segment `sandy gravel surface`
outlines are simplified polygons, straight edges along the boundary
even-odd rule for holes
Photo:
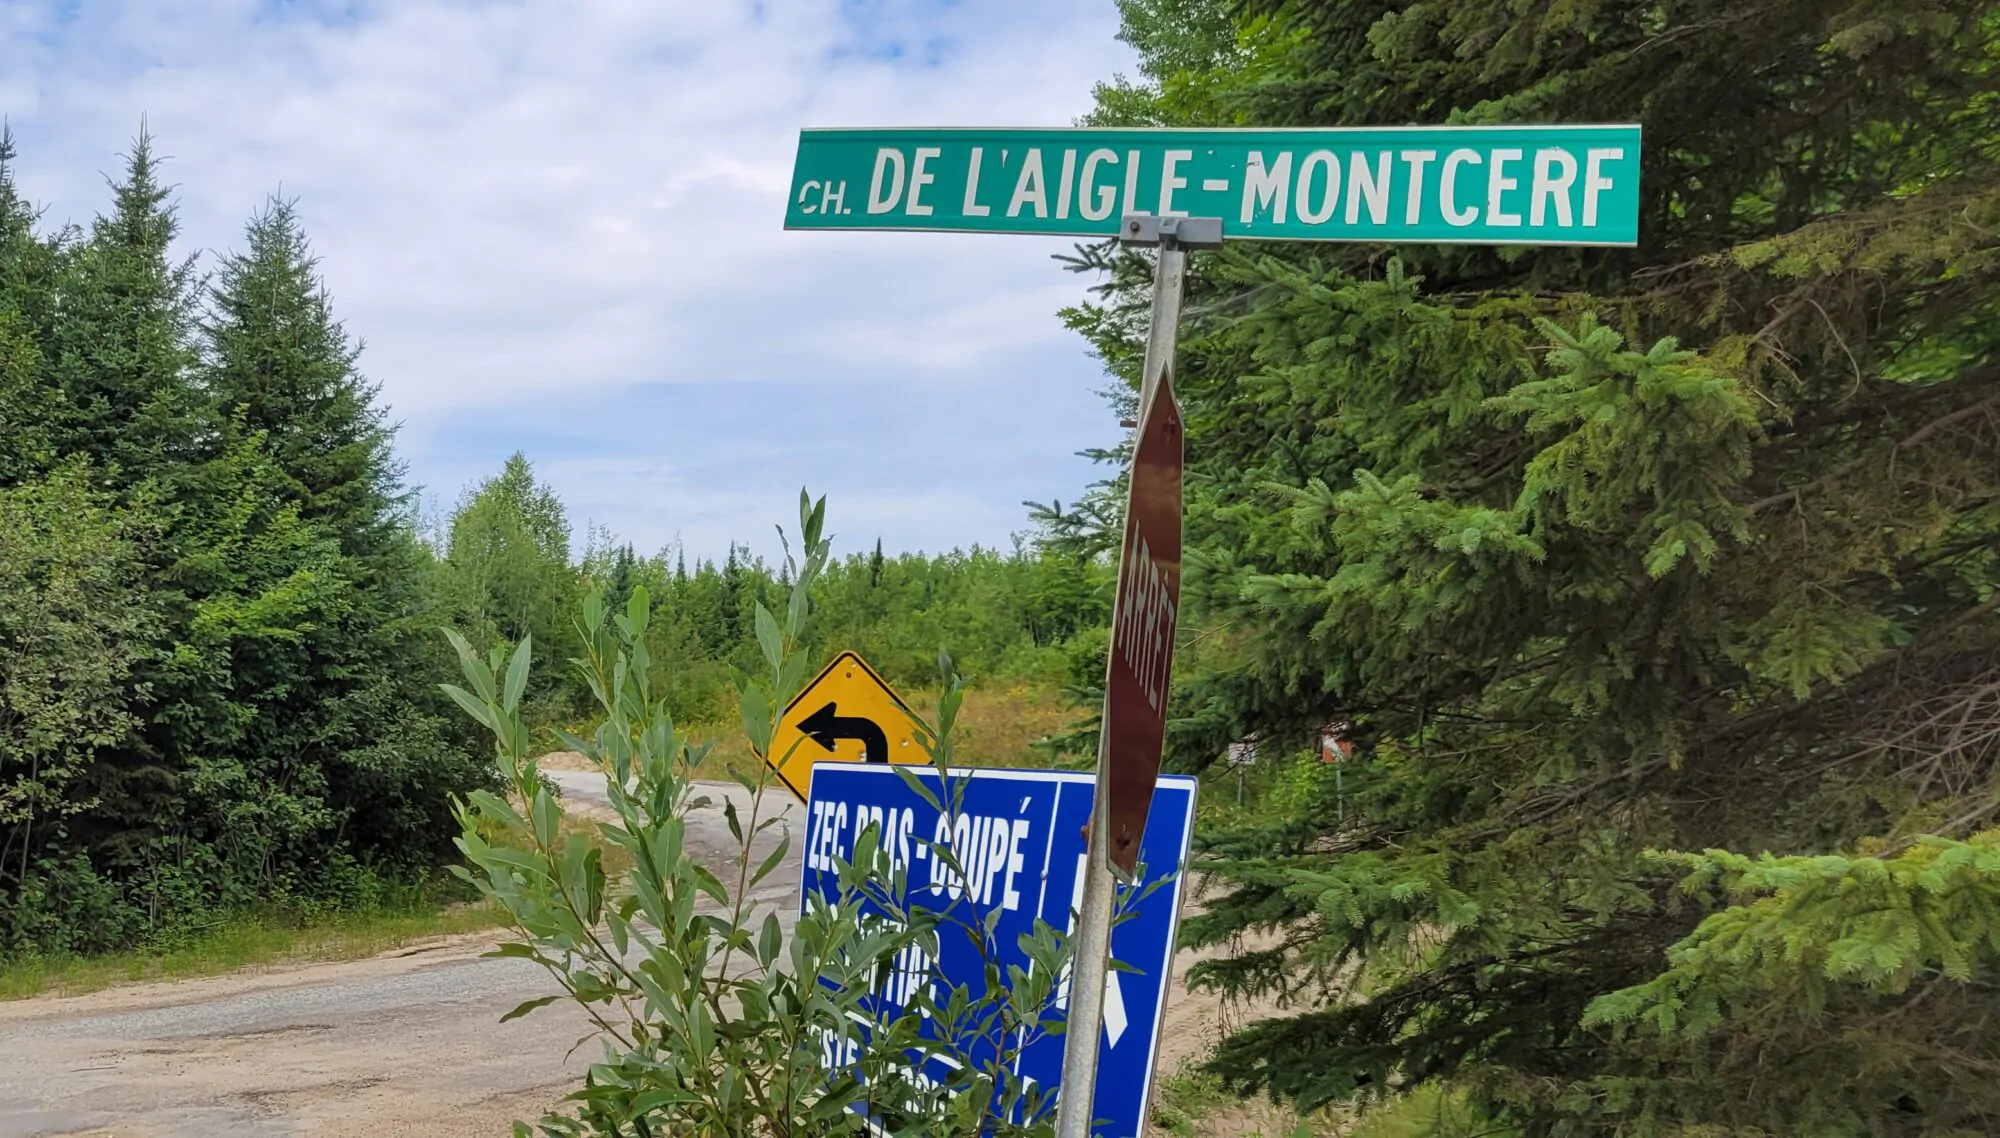
[[[295,1135],[437,1138],[505,1135],[513,1118],[533,1118],[560,1099],[596,1052],[582,1015],[558,1004],[503,1025],[497,1020],[515,1005],[553,990],[543,971],[526,961],[478,959],[495,937],[466,937],[400,955],[283,971],[121,987],[73,998],[46,998],[0,1004],[0,1138],[65,1135],[115,1135],[119,1138],[260,1138]],[[716,867],[734,846],[719,808],[722,796],[739,788],[715,786],[717,806],[690,818],[690,849]],[[551,771],[576,806],[602,795],[597,775]],[[793,907],[799,875],[797,866],[777,872],[761,901]]]

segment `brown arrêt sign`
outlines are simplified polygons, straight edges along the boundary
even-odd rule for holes
[[[1142,409],[1130,479],[1107,680],[1105,763],[1108,775],[1109,861],[1122,877],[1132,878],[1157,779],[1163,746],[1179,596],[1182,534],[1184,425],[1172,390],[1170,365],[1163,369],[1151,399]]]

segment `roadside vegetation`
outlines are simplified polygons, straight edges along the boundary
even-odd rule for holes
[[[733,717],[737,673],[758,666],[752,612],[790,589],[783,571],[734,546],[719,560],[672,548],[642,554],[600,530],[577,538],[562,505],[517,454],[440,517],[425,519],[392,451],[392,431],[320,278],[298,211],[276,198],[247,223],[242,249],[209,262],[176,259],[174,203],[151,139],[136,140],[104,214],[85,226],[51,225],[16,191],[14,147],[0,135],[0,994],[75,988],[105,976],[191,973],[287,956],[295,939],[382,919],[414,936],[470,921],[437,870],[452,859],[450,796],[497,785],[498,771],[436,687],[452,666],[446,628],[481,644],[533,638],[536,668],[528,700],[543,748],[589,707],[574,611],[592,587],[620,606],[641,587],[652,597],[651,650],[680,663],[653,691],[689,729],[718,736]],[[819,616],[801,650],[815,663],[852,647],[897,683],[934,690],[937,646],[956,645],[979,687],[972,735],[1017,763],[1033,738],[1064,725],[1067,687],[1091,686],[1108,605],[1108,566],[1035,546],[893,555],[860,538],[814,584]],[[359,953],[374,933],[344,941]]]
[[[385,890],[364,902],[318,908],[296,904],[247,908],[218,915],[212,923],[127,950],[89,955],[24,954],[0,963],[0,1001],[38,996],[78,996],[117,984],[192,979],[241,971],[267,972],[445,947],[467,936],[487,941],[504,922],[504,911],[481,900],[457,878],[439,871]],[[587,813],[566,814],[559,829],[563,842],[575,836],[597,851],[606,872],[616,877],[631,868],[625,851],[606,844]],[[491,826],[482,837],[498,848],[520,848],[518,837]]]
[[[40,995],[75,997],[119,984],[190,979],[235,972],[277,970],[359,959],[442,944],[463,934],[485,933],[497,926],[500,914],[490,906],[467,902],[444,903],[431,893],[420,892],[371,907],[316,914],[295,909],[245,910],[220,919],[214,926],[190,930],[162,948],[142,948],[85,957],[28,956],[0,967],[0,1001]]]
[[[1402,123],[1639,122],[1646,141],[1640,244],[1632,249],[1255,245],[1195,255],[1177,381],[1188,430],[1187,557],[1167,765],[1205,774],[1197,864],[1208,886],[1184,928],[1197,989],[1273,1008],[1161,1086],[1158,1125],[1173,1135],[1225,1133],[1254,1111],[1298,1132],[1400,1138],[1695,1138],[1708,1135],[1927,1138],[1994,1133],[2000,1108],[2000,586],[2000,12],[1987,0],[1118,0],[1139,73],[1101,86],[1093,121],[1107,125],[1381,126]],[[619,1010],[599,1077],[542,1134],[612,1133],[649,1112],[724,1134],[834,1121],[773,998],[807,1001],[740,904],[719,924],[645,918],[677,939],[649,950],[681,987],[649,1011],[644,983],[584,934],[666,896],[715,895],[687,864],[612,860],[669,832],[696,776],[756,777],[754,726],[832,651],[857,649],[917,702],[964,710],[961,758],[1062,763],[1088,754],[1122,500],[1118,476],[1031,514],[1037,532],[1014,549],[891,556],[867,544],[772,565],[735,547],[719,560],[581,535],[520,454],[436,519],[420,519],[290,204],[273,200],[208,277],[171,257],[172,203],[142,137],[100,219],[52,229],[17,195],[0,145],[0,994],[291,953],[346,921],[354,944],[497,916],[564,994]],[[1107,244],[1076,251],[1094,297],[1064,314],[1116,379],[1109,415],[1130,418],[1151,266]],[[566,831],[534,776],[537,755],[562,748],[647,779],[662,807],[626,800],[614,827]],[[657,1008],[716,1022],[722,994],[747,1000],[723,1051],[687,1046]],[[425,889],[458,836],[482,901],[470,910]],[[1317,759],[1322,730],[1342,721],[1357,748],[1336,768]],[[731,1063],[786,1088],[781,1103],[747,1101]],[[1261,761],[1240,777],[1217,766],[1228,745],[1255,737]],[[755,968],[707,985],[705,962],[743,950]],[[756,634],[757,612],[787,613],[778,652]],[[458,674],[476,692],[452,709],[436,684]],[[618,659],[673,662],[607,681]],[[941,646],[974,683],[937,676]]]
[[[733,545],[721,561],[690,557],[677,546],[643,554],[600,529],[580,551],[573,546],[571,522],[554,491],[536,481],[528,457],[516,454],[496,474],[466,492],[450,515],[431,525],[439,616],[477,645],[532,639],[536,672],[525,699],[537,723],[566,723],[588,714],[592,697],[573,661],[583,651],[574,608],[587,588],[598,587],[614,609],[643,587],[650,601],[649,651],[677,665],[652,681],[679,723],[734,723],[737,678],[758,665],[758,648],[749,623],[756,604],[779,605],[792,586],[783,569]],[[1033,702],[1066,688],[1101,684],[1103,629],[1108,621],[1110,568],[1100,559],[1045,550],[1025,542],[1008,552],[976,548],[939,554],[884,554],[879,542],[846,540],[813,589],[816,616],[804,649],[816,666],[842,650],[854,650],[905,693],[936,688],[935,656],[941,645],[965,653],[960,665],[985,690],[1014,689]]]
[[[559,1109],[513,1128],[517,1138],[689,1134],[761,1138],[892,1132],[951,1138],[1051,1138],[1053,1100],[1019,1069],[1022,1049],[1060,1029],[1058,983],[1069,962],[1066,938],[1039,919],[1018,941],[1027,963],[1006,965],[993,931],[1001,909],[982,905],[972,890],[946,912],[928,908],[879,821],[868,823],[845,856],[834,855],[834,889],[810,894],[790,922],[756,890],[788,864],[791,835],[765,796],[786,794],[767,767],[740,778],[722,808],[735,843],[726,865],[713,868],[685,855],[686,815],[720,793],[695,782],[709,750],[682,733],[653,680],[682,664],[650,655],[651,598],[642,584],[614,611],[595,588],[581,600],[579,666],[598,705],[586,731],[560,733],[563,741],[602,772],[613,818],[595,827],[606,846],[626,855],[617,869],[581,834],[564,835],[565,810],[541,777],[523,704],[532,682],[532,640],[480,653],[454,634],[465,686],[445,689],[490,734],[512,799],[477,790],[455,804],[467,866],[456,873],[506,913],[511,936],[490,955],[528,960],[545,969],[554,991],[507,1012],[509,1020],[560,1001],[585,1012],[601,1054]],[[737,723],[751,750],[768,754],[787,706],[809,680],[806,651],[817,586],[828,565],[824,502],[801,495],[796,554],[785,557],[780,604],[753,604],[761,668],[742,672]],[[948,654],[938,655],[940,693],[926,743],[942,789],[919,791],[944,817],[947,836],[965,798],[954,785],[957,716],[966,690]],[[915,960],[936,960],[946,937],[969,938],[985,965],[979,991],[926,982],[894,1004],[873,1001],[884,979]],[[965,881],[968,866],[951,839],[918,836],[930,860]]]
[[[241,249],[204,266],[174,256],[175,210],[150,138],[136,140],[105,213],[86,226],[46,226],[15,188],[12,143],[0,132],[0,960],[60,959],[184,945],[255,914],[365,912],[389,906],[449,855],[447,794],[489,783],[493,775],[435,689],[442,656],[428,599],[430,557],[416,537],[383,413],[330,306],[291,203],[274,199],[247,224]]]

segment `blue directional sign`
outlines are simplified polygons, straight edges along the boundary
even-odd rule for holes
[[[997,769],[953,771],[964,790],[953,815],[933,807],[887,765],[827,763],[814,766],[810,784],[804,877],[804,894],[832,900],[838,893],[836,859],[851,859],[856,841],[869,824],[878,827],[886,856],[906,871],[907,906],[943,913],[976,929],[997,911],[989,948],[1002,968],[1030,965],[1017,943],[1039,919],[1066,933],[1081,899],[1086,835],[1096,783],[1088,773]],[[1162,775],[1140,844],[1144,876],[1121,897],[1121,911],[1130,915],[1112,932],[1112,956],[1136,971],[1112,971],[1108,979],[1095,1106],[1097,1138],[1135,1138],[1142,1133],[1151,1089],[1183,893],[1181,874],[1189,849],[1196,792],[1194,778]],[[885,998],[900,1005],[912,997],[914,984],[935,984],[937,996],[961,984],[980,996],[986,972],[982,952],[967,936],[940,935],[937,961],[899,962],[886,987]],[[1052,1098],[1061,1085],[1063,1037],[1045,1036],[1029,1042],[1018,1057],[1017,1072]],[[906,768],[946,805],[952,802],[937,771]],[[964,871],[962,878],[933,855],[927,842],[950,847]],[[1067,1005],[1067,992],[1058,988],[1058,1012]],[[976,1044],[969,1051],[975,1061],[983,1061]]]

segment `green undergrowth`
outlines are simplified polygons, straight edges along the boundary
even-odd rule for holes
[[[1244,1100],[1231,1093],[1219,1078],[1191,1065],[1157,1081],[1150,1108],[1151,1133],[1178,1138],[1349,1138],[1362,1132],[1351,1129],[1352,1119],[1347,1113],[1325,1109],[1304,1117],[1285,1107],[1259,1099]],[[1390,1138],[1389,1134],[1377,1134],[1372,1138]]]
[[[1203,1133],[1199,1127],[1202,1122],[1236,1101],[1234,1097],[1227,1094],[1217,1079],[1193,1070],[1185,1070],[1161,1079],[1155,1088],[1150,1113],[1153,1126],[1157,1131],[1178,1138],[1196,1138]]]
[[[491,904],[469,900],[469,893],[456,881],[435,881],[424,885],[386,888],[368,905],[333,910],[272,907],[240,911],[127,951],[93,956],[26,955],[0,961],[0,1002],[39,996],[77,996],[121,984],[189,979],[246,971],[274,970],[348,961],[422,947],[444,939],[499,928],[503,914]],[[564,835],[579,833],[601,849],[607,872],[622,873],[631,863],[624,851],[603,844],[593,822],[584,818],[565,818]],[[488,836],[495,845],[513,844],[507,835],[496,833]]]
[[[225,917],[165,944],[100,956],[80,957],[27,956],[0,964],[0,1001],[44,995],[76,996],[124,983],[189,979],[251,969],[276,969],[360,959],[496,926],[500,914],[490,905],[414,896],[399,905],[306,918],[291,911],[248,911]]]

